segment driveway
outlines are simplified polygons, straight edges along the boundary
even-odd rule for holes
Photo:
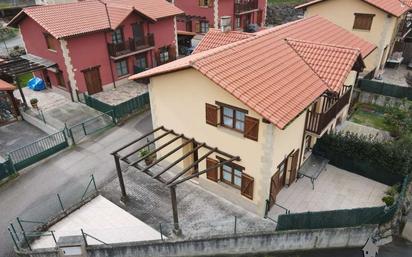
[[[15,222],[15,218],[18,216],[27,220],[37,220],[44,221],[56,214],[59,210],[56,194],[61,194],[64,206],[68,206],[80,200],[92,173],[95,177],[98,187],[111,180],[115,173],[115,169],[113,159],[109,153],[117,148],[151,130],[152,126],[150,114],[146,113],[131,119],[123,127],[115,127],[102,134],[98,134],[81,144],[63,151],[51,157],[23,170],[19,177],[0,187],[0,256],[14,256],[12,244],[7,228],[10,222]]]

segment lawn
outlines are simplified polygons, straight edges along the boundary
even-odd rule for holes
[[[20,84],[22,88],[27,86],[27,82],[31,79],[33,78],[33,77],[32,73],[25,73],[27,74],[20,75],[18,78],[20,82]]]
[[[383,108],[378,106],[365,104],[359,104],[357,107],[350,120],[354,122],[359,124],[369,126],[378,129],[382,130],[389,131],[391,130],[391,126],[385,123],[384,110]]]

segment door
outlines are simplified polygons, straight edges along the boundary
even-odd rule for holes
[[[289,177],[289,185],[290,185],[295,181],[297,177],[298,167],[298,163],[300,150],[299,149],[295,151],[294,152],[290,157],[291,163],[291,169]]]
[[[143,32],[143,24],[141,23],[134,23],[132,26],[133,33],[133,37],[135,40],[136,41],[141,41],[143,38],[144,33]]]
[[[270,191],[269,202],[269,207],[271,207],[275,204],[277,195],[285,185],[286,172],[287,164],[287,159],[285,159],[278,167],[278,169],[276,173],[272,176],[271,181]]]
[[[52,87],[51,81],[49,75],[48,76],[48,71],[46,70],[44,70],[42,71],[44,80],[47,87],[50,88]]]
[[[91,95],[102,91],[102,86],[100,74],[99,67],[93,67],[82,71],[84,75],[87,89],[88,93]]]

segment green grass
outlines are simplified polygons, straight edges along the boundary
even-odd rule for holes
[[[33,77],[32,73],[27,73],[22,75],[21,75],[18,77],[20,84],[22,88],[27,86],[27,82],[31,79],[33,78]]]
[[[378,129],[382,130],[389,131],[391,130],[391,126],[385,123],[384,112],[382,107],[371,105],[358,105],[358,106],[351,118],[351,122],[352,121],[359,124],[369,126]]]

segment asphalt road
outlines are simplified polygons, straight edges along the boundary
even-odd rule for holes
[[[145,113],[141,116],[131,119],[123,126],[113,128],[74,147],[63,151],[51,157],[25,169],[19,177],[0,187],[0,257],[14,256],[11,239],[7,229],[11,221],[17,227],[16,216],[26,220],[45,221],[60,211],[56,194],[60,193],[64,206],[69,206],[79,201],[90,179],[90,175],[94,174],[98,187],[114,177],[116,173],[113,159],[109,153],[119,147],[151,130],[152,125],[149,113]],[[30,229],[30,224],[24,224],[26,230]]]

